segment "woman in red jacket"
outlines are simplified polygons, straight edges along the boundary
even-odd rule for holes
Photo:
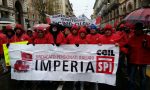
[[[128,46],[129,48],[129,55],[128,53],[129,61],[128,59],[129,67],[129,77],[130,77],[129,90],[135,90],[136,88],[136,82],[135,84],[136,78],[136,74],[137,76],[136,72],[139,71],[141,80],[140,81],[140,90],[146,90],[146,65],[149,64],[150,64],[150,36],[149,36],[145,34],[144,35],[143,28],[143,24],[141,23],[136,23],[135,26],[135,32],[134,36],[132,36],[129,40]]]
[[[62,26],[58,24],[51,24],[50,29],[51,30],[49,30],[52,35],[53,39],[54,39],[54,43],[57,45],[63,44],[64,42],[65,37],[64,36],[62,32],[60,31],[63,30]]]

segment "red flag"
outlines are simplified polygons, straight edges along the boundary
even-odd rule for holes
[[[51,21],[49,17],[47,17],[46,20],[47,24],[51,24]]]
[[[32,61],[32,54],[24,52],[21,52],[21,54],[22,60],[31,61]]]
[[[100,24],[101,22],[101,16],[98,16],[96,19],[96,24]]]

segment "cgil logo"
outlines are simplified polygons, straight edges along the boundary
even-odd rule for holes
[[[111,56],[115,56],[114,51],[112,50],[98,50],[97,52],[97,56],[98,55]]]

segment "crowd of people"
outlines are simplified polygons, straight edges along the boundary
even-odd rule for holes
[[[34,44],[32,45],[39,44],[50,44],[58,46],[66,44],[73,44],[79,47],[81,43],[82,44],[97,44],[101,46],[101,45],[108,44],[115,44],[115,46],[120,48],[120,56],[119,63],[118,72],[122,73],[123,71],[127,71],[127,74],[129,78],[129,90],[135,90],[136,85],[135,80],[136,82],[136,72],[139,71],[140,73],[141,80],[140,84],[141,86],[141,90],[147,90],[145,89],[146,77],[146,65],[150,64],[150,36],[144,33],[143,28],[144,30],[144,27],[142,23],[139,22],[135,24],[125,23],[121,24],[118,28],[113,28],[113,26],[109,24],[107,24],[102,28],[97,28],[97,26],[93,24],[87,27],[88,26],[80,26],[74,25],[71,27],[64,27],[58,24],[51,24],[50,27],[46,27],[46,28],[41,25],[40,27],[40,25],[33,30],[29,29],[25,31],[21,25],[17,24],[14,29],[9,25],[8,24],[4,30],[0,30],[0,56],[2,59],[4,55],[3,52],[2,44],[7,44],[8,48],[10,43],[15,42],[28,41],[28,44]]]

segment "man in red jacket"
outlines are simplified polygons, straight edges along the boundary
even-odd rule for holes
[[[135,26],[135,32],[134,36],[133,36],[130,38],[128,43],[129,51],[128,58],[129,56],[128,64],[129,62],[129,77],[130,77],[129,90],[136,90],[137,86],[136,88],[136,74],[137,76],[136,72],[139,71],[141,79],[140,84],[140,90],[146,90],[146,65],[149,64],[150,64],[150,36],[149,36],[145,34],[144,35],[143,28],[143,24],[139,22],[140,23],[136,23]]]
[[[6,38],[5,33],[4,35],[1,29],[0,32],[0,60],[3,71],[2,69],[2,73],[4,73],[8,70],[7,69],[5,65],[4,56],[3,48],[3,44],[7,43],[6,42]]]
[[[81,27],[79,31],[79,36],[76,42],[76,44],[87,44],[88,43],[86,37],[87,33],[85,28],[83,27]]]
[[[100,38],[100,43],[103,44],[116,44],[117,46],[117,41],[119,37],[120,36],[115,35],[113,32],[113,30],[112,25],[108,24],[106,24],[104,28],[104,36],[103,34]]]
[[[67,36],[71,33],[69,28],[66,28],[62,31],[64,35],[64,39],[63,43],[66,44],[67,42]]]
[[[52,40],[51,42],[47,37],[46,34],[46,29],[44,27],[40,26],[38,27],[37,28],[35,36],[34,43],[35,44],[54,44]]]
[[[108,24],[106,24],[104,28],[104,35],[102,35],[100,39],[101,45],[105,44],[103,45],[108,44],[113,44],[117,46],[120,46],[120,42],[122,42],[122,40],[120,40],[121,36],[117,34],[114,34],[113,30],[112,25]],[[119,78],[121,77],[122,79],[122,66],[123,68],[122,63],[124,62],[122,58],[124,58],[120,52],[118,63],[118,68],[116,76],[116,87],[114,87],[107,85],[102,85],[104,84],[101,85],[100,83],[99,87],[104,88],[106,87],[111,88],[119,88],[117,87],[122,85],[123,87],[123,82],[120,80],[123,80]]]
[[[0,30],[0,57],[3,57],[3,44],[7,43],[6,42],[6,38],[5,34],[2,33],[2,30]]]
[[[78,31],[79,29],[77,25],[75,25],[77,24],[73,25],[71,29],[71,33],[68,35],[66,39],[67,39],[67,44],[76,44],[76,42],[78,38]]]
[[[31,28],[29,28],[26,33],[27,34],[24,34],[23,38],[26,42],[27,40],[29,44],[32,44],[34,41],[33,30],[32,32]]]
[[[86,38],[89,45],[90,44],[99,44],[100,43],[100,39],[101,35],[97,33],[97,28],[93,23],[90,27],[90,34],[88,34]]]
[[[6,41],[5,39],[6,43],[7,44],[8,44],[15,41],[13,39],[15,32],[13,30],[12,26],[8,25],[6,27]]]
[[[24,32],[25,32],[23,29],[22,25],[18,24],[17,23],[14,29],[15,33],[15,34],[13,38],[13,42],[19,42],[24,41],[23,36],[24,36]]]

